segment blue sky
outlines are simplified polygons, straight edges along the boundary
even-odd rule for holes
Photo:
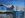
[[[24,0],[0,0],[0,2],[2,2],[4,4],[12,4],[18,6],[24,6]],[[10,2],[9,3],[9,1],[10,1]]]

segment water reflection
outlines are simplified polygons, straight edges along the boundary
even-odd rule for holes
[[[18,11],[20,12],[16,12],[16,18],[24,18],[24,12],[22,12]]]

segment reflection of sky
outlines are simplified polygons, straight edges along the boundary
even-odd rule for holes
[[[21,16],[23,12],[19,11],[17,13],[16,11],[16,16]]]
[[[25,1],[24,4],[25,6]]]
[[[5,18],[6,14],[0,14],[0,16],[4,16]]]
[[[24,13],[19,11],[17,13],[16,11],[16,16],[21,16],[23,15],[19,13]],[[4,17],[8,15],[6,14],[0,14],[0,16],[4,16]]]
[[[4,6],[2,6],[1,8],[0,6],[0,10],[12,10],[12,8],[8,8]]]
[[[1,8],[0,6],[0,10],[6,10],[6,7],[2,6]]]
[[[1,1],[5,4],[11,4],[20,6],[24,6],[24,0],[0,0],[1,3]]]
[[[18,6],[18,7],[21,6],[23,7],[24,5],[24,0],[0,0],[0,5],[1,3],[4,4],[8,4],[6,5],[11,4]]]

